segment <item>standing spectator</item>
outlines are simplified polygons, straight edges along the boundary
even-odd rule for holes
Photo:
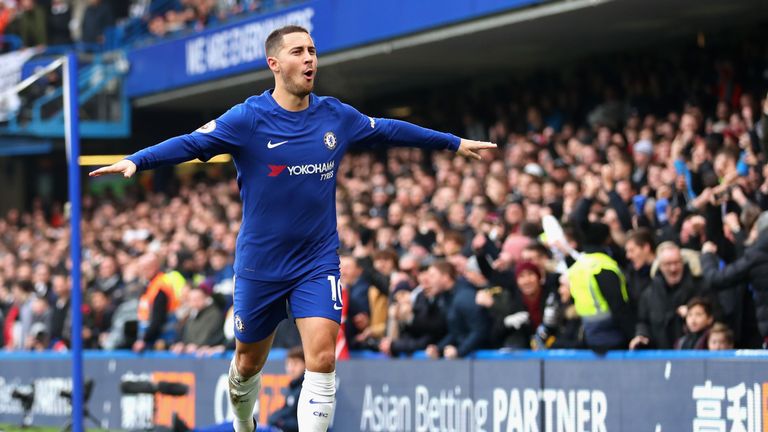
[[[628,263],[625,272],[628,290],[633,302],[637,304],[643,292],[651,283],[651,268],[655,258],[653,234],[646,228],[639,228],[628,235],[625,246],[626,256]]]
[[[53,275],[52,282],[52,290],[56,297],[52,310],[51,337],[51,341],[55,344],[60,344],[64,348],[69,347],[69,336],[65,337],[65,329],[68,334],[69,330],[66,325],[69,321],[70,311],[70,305],[71,285],[69,276],[63,272],[58,272]]]
[[[166,279],[164,273],[160,271],[161,265],[158,257],[150,252],[140,258],[138,266],[142,278],[147,284],[144,292],[140,298],[138,308],[139,336],[132,348],[134,352],[141,352],[145,350],[154,348],[155,344],[169,338],[167,332],[168,326],[172,325],[171,318],[178,304],[173,287]]]
[[[107,295],[101,291],[91,291],[88,301],[88,310],[84,317],[83,336],[84,345],[92,349],[97,349],[101,347],[100,342],[110,329],[112,322],[112,317],[114,309],[110,303]]]
[[[476,290],[462,278],[458,278],[454,267],[446,261],[437,261],[430,266],[428,270],[430,284],[436,289],[442,292],[449,293],[452,297],[446,312],[446,317],[448,328],[448,333],[438,344],[427,346],[427,354],[432,358],[442,357],[449,359],[464,357],[474,351],[486,347],[491,322],[487,312],[484,308],[475,303]]]
[[[93,290],[97,290],[102,292],[115,303],[119,303],[123,297],[123,282],[122,277],[118,268],[116,259],[111,256],[105,256],[99,265],[97,275],[90,288]]]
[[[707,298],[701,297],[695,297],[687,303],[687,307],[685,321],[685,328],[686,334],[677,340],[674,347],[679,350],[696,349],[707,349],[710,330],[714,321],[712,303]]]
[[[476,300],[478,305],[488,308],[494,323],[491,330],[494,345],[504,348],[527,349],[531,348],[531,339],[535,330],[542,322],[544,308],[546,299],[542,285],[542,274],[539,268],[535,263],[528,261],[519,261],[515,267],[516,289],[506,290],[500,287],[495,287],[489,290],[477,291]],[[497,295],[491,295],[495,291]]]
[[[364,273],[363,268],[355,257],[351,256],[341,256],[340,270],[342,283],[349,293],[348,316],[352,318],[346,327],[347,341],[352,349],[373,348],[378,344],[377,340],[382,337],[386,326],[387,312],[386,296],[383,302],[379,301],[380,291],[369,281]]]
[[[72,39],[69,26],[72,16],[70,6],[67,0],[52,0],[47,20],[48,42],[51,45],[68,45],[72,43]]]
[[[82,21],[82,42],[93,44],[103,44],[105,41],[105,30],[109,27],[114,24],[113,14],[112,9],[109,4],[103,2],[103,0],[88,0],[88,5],[85,10]]]
[[[420,283],[412,292],[408,288],[408,282],[402,282],[393,289],[393,302],[390,306],[390,315],[393,329],[380,341],[379,348],[380,352],[393,356],[404,354],[409,355],[418,350],[424,349],[429,345],[438,343],[446,334],[447,328],[445,313],[448,307],[448,294],[440,292],[438,288],[431,284],[427,272],[422,272],[418,277]]]
[[[702,249],[701,260],[703,275],[709,287],[718,291],[728,289],[737,284],[744,283],[750,284],[754,299],[750,296],[745,299],[747,308],[754,308],[757,325],[765,347],[768,342],[768,212],[763,212],[753,226],[751,236],[757,240],[746,250],[743,256],[721,269],[717,253],[718,249],[716,245],[710,242],[705,243]],[[752,313],[748,309],[744,313]]]
[[[29,330],[24,339],[24,348],[33,351],[41,351],[46,349],[50,346],[51,324],[51,313],[48,302],[45,298],[33,294],[31,305],[31,323]]]
[[[194,354],[201,348],[205,348],[222,344],[224,340],[223,328],[224,318],[223,313],[214,303],[209,295],[200,287],[196,287],[189,290],[186,297],[186,306],[188,310],[188,314],[181,327],[178,341],[171,347],[171,351],[177,354],[185,353]]]
[[[701,293],[701,286],[705,283],[701,278],[692,275],[688,265],[684,262],[680,247],[671,242],[663,242],[657,249],[657,253],[660,271],[656,274],[649,288],[642,294],[638,308],[638,319],[635,336],[630,343],[629,348],[634,349],[644,346],[653,347],[657,349],[671,349],[675,341],[682,336],[683,325],[687,310],[685,306],[692,298]]]
[[[0,2],[0,35],[3,35],[14,17],[15,9],[10,2],[4,0]],[[4,48],[0,44],[0,49]]]
[[[615,349],[625,349],[632,334],[635,321],[635,312],[632,306],[624,277],[617,262],[607,254],[606,243],[609,237],[609,229],[607,225],[597,222],[587,222],[584,226],[584,252],[568,270],[570,290],[575,306],[576,311],[582,320],[584,332],[584,342],[588,348],[600,351]],[[580,205],[584,205],[588,199],[583,199]]]
[[[25,341],[30,332],[30,328],[32,323],[32,303],[34,299],[32,283],[28,281],[15,282],[11,289],[13,301],[6,315],[3,328],[5,345],[7,349],[14,350],[23,349]]]
[[[28,47],[38,46],[47,44],[46,22],[46,12],[35,3],[35,0],[20,0],[19,5],[19,9],[13,20],[8,27],[6,34],[17,34],[22,40],[23,46]]]

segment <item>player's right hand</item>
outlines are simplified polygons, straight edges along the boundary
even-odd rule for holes
[[[460,145],[457,154],[466,157],[478,160],[482,159],[481,155],[477,152],[480,150],[496,149],[497,145],[493,143],[477,141],[465,139],[461,138]]]
[[[122,174],[125,178],[129,178],[136,172],[137,168],[135,164],[131,161],[127,159],[124,159],[116,163],[105,167],[103,167],[89,173],[89,177],[96,177],[107,174]]]

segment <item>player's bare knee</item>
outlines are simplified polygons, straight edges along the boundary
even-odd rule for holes
[[[235,356],[235,363],[239,374],[245,377],[250,377],[255,375],[261,371],[264,365],[266,359],[261,359],[258,354],[245,351],[236,351]]]
[[[332,351],[325,351],[325,350],[315,354],[310,357],[312,358],[307,358],[307,369],[308,369],[314,372],[329,373],[335,370],[335,353]]]

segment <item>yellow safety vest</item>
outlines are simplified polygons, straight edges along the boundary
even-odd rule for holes
[[[576,312],[581,318],[602,318],[610,316],[610,308],[601,291],[596,279],[596,275],[605,270],[613,272],[620,278],[622,296],[625,302],[629,301],[625,279],[615,260],[603,253],[591,253],[582,255],[571,267],[568,271],[571,295],[574,301]]]

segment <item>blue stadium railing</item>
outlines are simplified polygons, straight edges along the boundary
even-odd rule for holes
[[[648,360],[715,359],[768,359],[768,350],[728,350],[718,351],[696,350],[650,350],[628,351],[610,351],[604,354],[599,354],[589,350],[569,350],[518,351],[482,350],[469,355],[465,359],[484,360],[611,360]],[[151,359],[198,358],[190,354],[175,354],[165,351],[153,351],[137,354],[129,350],[106,351],[102,350],[84,350],[84,359],[126,359],[147,358]],[[72,354],[65,352],[45,351],[41,352],[19,351],[3,352],[0,358],[4,360],[69,359]],[[383,354],[366,351],[352,351],[350,357],[355,360],[394,361],[399,359],[430,360],[424,351],[419,351],[410,357],[391,358]],[[288,349],[276,348],[270,351],[270,360],[284,360],[287,354]],[[207,358],[231,358],[235,351],[228,351],[208,357],[200,357],[201,361]]]
[[[111,97],[117,97],[117,102],[110,104],[117,107],[117,116],[110,118],[83,118],[80,123],[80,135],[85,138],[122,138],[130,135],[131,115],[130,102],[122,90],[122,77],[129,71],[124,51],[96,52],[95,47],[80,44],[78,51],[92,53],[82,55],[78,79],[79,97],[79,105],[81,109],[115,81],[118,91]],[[40,97],[27,101],[19,111],[11,115],[6,122],[0,123],[0,135],[13,136],[26,136],[40,138],[62,138],[64,134],[64,118],[63,103],[51,108],[51,104],[61,101],[64,88],[60,85]],[[46,65],[75,48],[74,46],[51,46],[28,63],[32,69]]]

